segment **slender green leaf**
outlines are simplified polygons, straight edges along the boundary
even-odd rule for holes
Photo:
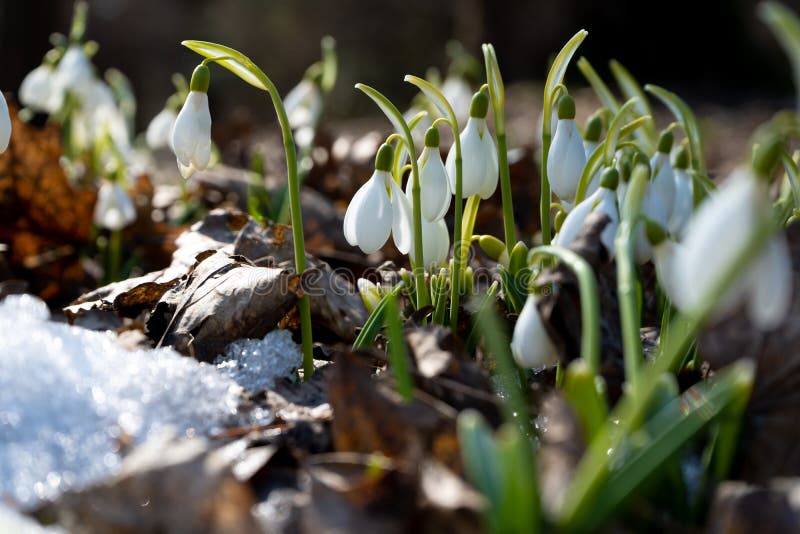
[[[413,381],[409,372],[406,342],[398,306],[397,295],[392,292],[385,297],[385,323],[387,327],[387,335],[389,340],[388,353],[390,364],[396,381],[397,391],[407,403],[413,400]]]
[[[187,40],[182,42],[183,45],[204,57],[212,59],[217,58],[223,58],[214,61],[234,73],[244,81],[249,84],[259,89],[267,91],[269,86],[264,80],[266,76],[247,56],[236,50],[226,46],[210,42],[193,40]]]
[[[504,101],[505,97],[503,80],[500,71],[498,62],[494,48],[492,44],[483,44],[482,47],[486,69],[486,75],[487,83],[490,89],[491,101],[495,117],[496,133],[501,134],[505,133],[504,122]]]
[[[581,523],[571,525],[583,531],[594,531],[616,509],[657,469],[692,437],[702,429],[735,399],[735,394],[741,390],[743,384],[749,386],[752,382],[755,368],[750,360],[738,362],[709,381],[695,386],[661,410],[644,428],[632,436],[631,443],[645,443],[612,474],[595,501]]]
[[[637,113],[642,116],[653,115],[648,99],[640,84],[622,64],[615,60],[611,60],[609,65],[612,73],[618,85],[624,96],[628,99],[635,97],[639,99],[636,106]],[[647,143],[648,152],[654,151],[658,138],[658,134],[654,121],[643,126],[641,138]]]
[[[645,90],[658,98],[673,114],[681,125],[688,138],[692,167],[702,175],[707,175],[703,145],[700,129],[696,118],[690,107],[677,95],[660,87],[651,84],[645,85]]]
[[[495,439],[501,484],[502,498],[498,505],[497,516],[498,532],[507,533],[534,533],[542,531],[542,522],[534,458],[531,442],[521,434],[518,428],[512,425],[506,424],[499,430]]]
[[[637,118],[625,125],[620,129],[618,139],[623,139],[634,133],[638,132],[639,129],[646,129],[647,125],[652,125],[653,123],[652,117],[649,115],[645,115]]]
[[[413,75],[406,75],[403,80],[412,84],[422,91],[425,95],[435,106],[444,118],[445,117],[450,123],[455,132],[458,128],[456,116],[452,107],[440,90],[428,81]]]
[[[577,49],[589,33],[585,30],[579,30],[564,46],[557,55],[548,73],[544,90],[543,117],[543,130],[549,136],[550,121],[549,120],[553,107],[553,97],[556,87],[561,84],[569,64]]]
[[[638,100],[635,96],[624,103],[619,109],[609,125],[603,152],[604,162],[607,166],[612,163],[617,146],[624,123],[623,123],[629,111],[634,110]]]
[[[332,36],[326,35],[321,39],[322,59],[322,75],[320,85],[321,89],[326,93],[330,92],[336,83],[338,67],[338,60],[336,50],[336,41]]]
[[[467,409],[459,414],[457,421],[457,431],[462,458],[469,479],[486,498],[490,506],[487,515],[489,525],[494,527],[491,507],[495,506],[501,499],[501,489],[500,475],[497,462],[498,451],[491,430],[481,414],[473,409]]]
[[[585,57],[581,57],[577,62],[577,66],[594,90],[603,105],[610,110],[613,115],[618,112],[620,105],[610,89],[605,83],[590,63]]]
[[[777,2],[768,1],[761,3],[758,7],[758,12],[761,19],[771,30],[780,43],[791,62],[798,98],[798,108],[800,108],[800,19],[792,10]]]

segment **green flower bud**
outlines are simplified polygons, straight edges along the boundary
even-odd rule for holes
[[[382,144],[377,153],[375,161],[375,169],[379,171],[391,171],[394,155],[393,147],[389,144],[385,143]]]
[[[673,159],[673,167],[677,169],[687,169],[689,166],[689,155],[688,150],[686,146],[681,146],[677,151]]]
[[[196,91],[204,93],[207,93],[210,83],[210,70],[206,65],[200,64],[194,69],[190,83],[190,91]]]
[[[601,117],[598,115],[593,115],[587,122],[584,131],[583,140],[589,142],[599,142],[601,137],[603,126]]]
[[[666,130],[660,134],[658,145],[657,152],[668,153],[671,151],[674,140],[674,136],[670,130]]]
[[[601,176],[600,181],[600,186],[612,190],[616,190],[619,183],[619,173],[616,168],[612,167],[605,169]]]
[[[558,101],[557,107],[558,117],[559,120],[571,119],[575,118],[576,111],[574,99],[570,95],[566,94],[560,97]]]
[[[433,126],[426,131],[424,141],[426,147],[438,148],[440,143],[440,136],[438,128]]]
[[[481,118],[485,118],[488,112],[489,102],[489,96],[483,91],[476,92],[472,98],[470,109],[470,117]]]

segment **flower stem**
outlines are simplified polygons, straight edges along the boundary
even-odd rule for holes
[[[462,221],[463,203],[462,194],[463,186],[462,182],[463,172],[460,137],[456,127],[454,131],[456,156],[455,163],[456,170],[455,204],[453,241],[453,271],[451,275],[450,316],[450,327],[453,332],[457,331],[458,319],[458,312],[460,300],[461,280],[465,267],[465,255],[463,250]]]
[[[114,282],[120,280],[120,270],[122,250],[122,230],[113,230],[109,233],[108,250],[108,272],[107,277],[110,282]]]
[[[497,126],[498,122],[495,118],[499,169],[500,171],[500,180],[505,241],[507,250],[509,254],[516,243],[516,237],[512,195],[507,150],[507,140],[505,131],[500,131]]]
[[[545,126],[542,137],[542,148],[541,171],[540,218],[541,238],[543,246],[551,244],[550,215],[550,210],[551,196],[549,180],[547,170],[547,162],[549,154],[551,142],[551,134],[549,131],[549,127]],[[550,118],[546,116],[543,120],[549,122]]]
[[[642,363],[644,359],[640,331],[641,324],[636,286],[636,269],[633,255],[636,223],[640,221],[641,206],[647,189],[649,171],[642,165],[634,170],[630,183],[615,244],[617,276],[617,291],[620,311],[625,373],[626,380],[635,388]]]
[[[563,247],[546,245],[537,247],[531,250],[528,257],[528,264],[532,265],[537,256],[548,256],[560,261],[575,273],[579,286],[581,310],[581,356],[586,363],[590,372],[595,376],[600,370],[600,309],[597,285],[593,270],[584,258],[572,251]]]

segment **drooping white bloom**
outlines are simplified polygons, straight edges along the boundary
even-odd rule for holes
[[[4,95],[0,91],[0,153],[3,153],[8,147],[10,140],[12,129],[10,114]]]
[[[489,198],[497,188],[499,169],[495,145],[488,130],[485,119],[488,111],[489,101],[488,95],[483,92],[477,92],[473,97],[470,109],[470,116],[466,125],[459,136],[461,144],[462,168],[462,198],[467,198],[476,194],[485,199]],[[456,195],[456,187],[455,142],[449,151],[445,164],[452,194]]]
[[[649,180],[642,200],[641,211],[642,216],[658,224],[662,227],[666,228],[668,219],[666,210],[653,182]],[[638,224],[635,232],[634,253],[634,258],[637,263],[642,264],[647,262],[652,258],[653,252],[652,247],[646,235],[644,224]]]
[[[581,136],[574,119],[575,115],[575,105],[571,97],[564,95],[559,99],[558,108],[558,125],[547,158],[547,167],[548,179],[552,190],[560,199],[573,204],[581,175],[586,164],[586,155]]]
[[[425,145],[418,159],[420,190],[421,211],[423,219],[429,222],[434,222],[443,218],[449,207],[451,200],[451,194],[448,176],[438,148],[439,142],[438,128],[431,128],[426,132]],[[412,190],[413,180],[409,179],[406,188],[406,196],[412,200]]]
[[[546,366],[554,364],[558,361],[558,352],[542,320],[538,307],[538,299],[533,295],[529,295],[518,318],[512,337],[511,348],[515,361],[520,366],[526,368],[533,368]]]
[[[422,265],[427,269],[431,269],[442,265],[447,259],[450,247],[449,233],[445,221],[442,219],[432,222],[427,221],[423,217],[422,222],[423,260]],[[414,248],[412,245],[409,254],[412,260],[418,264]]]
[[[694,198],[693,181],[687,172],[688,162],[688,155],[682,147],[676,156],[674,168],[675,190],[675,196],[672,213],[668,222],[668,227],[670,232],[674,238],[679,240],[683,238],[686,226],[691,216],[694,205]]]
[[[393,179],[390,171],[394,151],[390,145],[383,144],[376,155],[376,169],[372,176],[354,195],[346,211],[343,228],[346,239],[351,246],[358,246],[366,255],[375,252],[381,248],[392,234],[395,245],[401,253],[407,254],[412,246],[411,205],[402,190]],[[387,190],[391,190],[391,198]]]
[[[663,205],[668,219],[671,217],[674,208],[675,188],[675,179],[673,170],[668,152],[663,152],[659,150],[651,159],[651,168],[653,173],[652,184]]]
[[[136,218],[136,211],[133,203],[127,192],[117,183],[108,181],[104,181],[99,190],[94,212],[94,222],[99,227],[114,231],[118,231],[132,223]]]
[[[616,195],[613,188],[600,187],[597,191],[579,203],[566,217],[558,233],[554,238],[553,243],[568,248],[580,232],[589,214],[594,212],[606,214],[609,220],[600,235],[601,242],[611,257],[615,254],[614,242],[619,222],[619,213],[616,201]]]
[[[319,84],[308,78],[304,78],[289,92],[283,100],[290,126],[294,130],[305,127],[312,126],[316,121],[322,110],[323,102],[322,92]]]
[[[682,246],[658,247],[659,251],[655,258],[662,286],[678,308],[687,311],[696,308],[739,254],[763,219],[769,212],[769,196],[766,182],[753,177],[751,172],[738,170],[726,181],[721,188],[701,205],[689,223]],[[782,233],[771,238],[750,266],[742,272],[716,305],[711,319],[721,319],[741,303],[745,304],[751,319],[759,329],[768,330],[777,327],[786,316],[791,305],[792,283],[791,263],[787,243]]]
[[[67,50],[59,62],[55,70],[54,85],[60,92],[71,91],[83,98],[89,90],[94,77],[92,65],[82,46],[78,45],[71,45]]]
[[[487,128],[485,118],[470,117],[460,135],[462,159],[462,199],[478,194],[484,199],[490,197],[496,188],[498,180],[498,170],[496,149]],[[454,195],[456,185],[455,144],[448,153],[445,166],[450,183],[450,190]]]
[[[50,113],[54,113],[61,107],[63,96],[62,92],[56,87],[55,70],[52,66],[43,64],[39,66],[27,74],[20,87],[19,96],[21,103],[34,111]]]
[[[187,178],[197,170],[205,170],[210,160],[211,148],[211,119],[208,102],[208,97],[205,92],[197,91],[191,91],[176,119],[172,134],[172,143],[182,175]]]
[[[154,150],[166,147],[171,147],[172,139],[172,132],[178,115],[172,109],[164,108],[150,122],[146,131],[146,141],[148,146]]]

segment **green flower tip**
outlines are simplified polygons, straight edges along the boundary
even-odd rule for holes
[[[599,142],[601,137],[602,131],[603,126],[601,117],[598,115],[593,115],[587,122],[584,131],[584,140],[588,142]]]
[[[470,117],[479,118],[485,118],[488,112],[489,102],[489,97],[487,92],[480,91],[475,93],[472,99],[470,109]]]
[[[647,218],[645,221],[645,229],[648,240],[653,246],[657,246],[666,240],[668,236],[666,230],[659,224],[651,219]]]
[[[631,181],[636,180],[640,176],[644,176],[648,181],[651,176],[651,169],[648,163],[638,162],[634,167],[631,176]]]
[[[754,151],[752,165],[756,176],[765,179],[769,179],[781,156],[782,140],[776,136],[771,136],[757,144]]]
[[[662,153],[668,153],[671,151],[674,140],[674,136],[670,130],[666,130],[661,133],[658,143],[658,151]]]
[[[390,171],[392,167],[394,154],[393,147],[389,144],[386,143],[382,144],[377,153],[375,161],[375,169],[379,171]]]
[[[438,128],[433,126],[426,131],[424,140],[426,147],[434,148],[438,148],[440,143],[440,136]]]
[[[602,174],[600,180],[600,186],[612,190],[616,190],[619,182],[619,173],[616,168],[610,167],[605,170]]]
[[[190,91],[196,91],[204,93],[207,93],[210,83],[210,70],[207,65],[199,64],[194,70],[191,78],[190,87]]]
[[[689,166],[689,154],[686,146],[681,146],[677,151],[674,157],[673,166],[677,169],[687,169]]]
[[[558,101],[557,107],[558,117],[559,120],[571,119],[575,118],[576,111],[574,99],[570,95],[566,94],[560,97]]]

